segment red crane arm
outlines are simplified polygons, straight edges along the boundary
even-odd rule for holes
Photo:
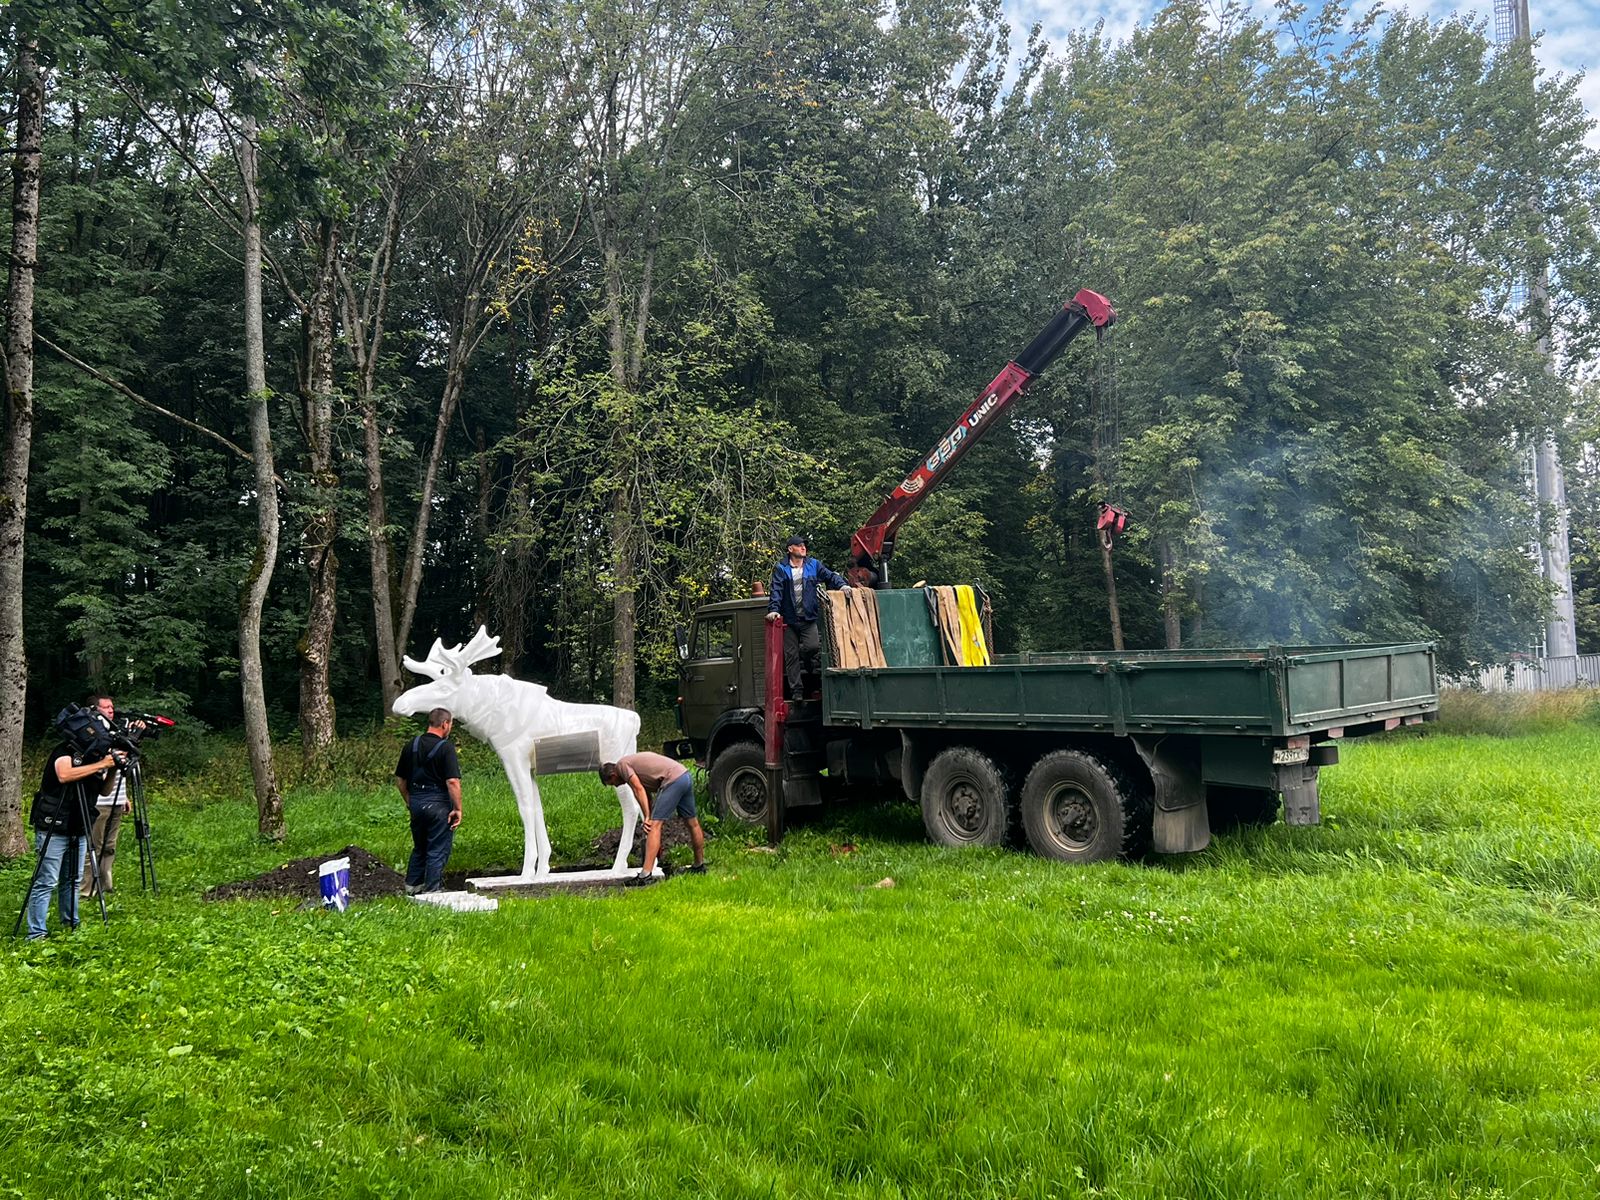
[[[887,586],[887,560],[892,556],[895,534],[902,523],[940,482],[957,461],[988,431],[998,417],[1083,329],[1093,324],[1098,332],[1114,324],[1117,316],[1107,298],[1086,288],[1075,295],[1016,359],[1008,363],[913,471],[892,491],[872,516],[852,537],[850,576],[853,583],[869,586]]]

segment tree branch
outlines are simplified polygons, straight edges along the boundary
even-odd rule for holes
[[[246,462],[255,462],[252,454],[216,431],[171,411],[149,400],[122,383],[81,360],[37,332],[34,337],[37,342],[80,371],[138,404],[195,432],[213,440]],[[274,480],[280,486],[284,485],[282,479],[275,475]]]

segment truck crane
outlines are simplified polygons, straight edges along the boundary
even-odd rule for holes
[[[1105,296],[1085,288],[1077,292],[1014,360],[1010,361],[974,401],[920,463],[891,493],[852,537],[848,578],[859,587],[888,588],[888,564],[899,527],[941,482],[958,461],[997,423],[999,417],[1083,330],[1093,325],[1098,335],[1115,323],[1117,314]],[[1101,533],[1112,523],[1119,532],[1126,516],[1113,508],[1109,520],[1102,509]]]

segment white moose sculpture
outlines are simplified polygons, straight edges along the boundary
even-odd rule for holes
[[[511,784],[524,828],[525,846],[521,880],[547,879],[550,873],[550,847],[539,791],[529,760],[535,742],[542,738],[573,733],[597,732],[601,761],[614,761],[636,750],[641,718],[634,712],[606,705],[567,703],[550,698],[546,687],[502,675],[472,674],[470,665],[500,654],[499,640],[481,626],[469,643],[448,650],[437,638],[424,662],[404,657],[407,669],[430,680],[402,693],[393,704],[395,714],[411,715],[442,707],[496,751]],[[622,831],[613,867],[598,875],[622,877],[629,873],[627,858],[641,811],[630,788],[617,788],[622,818]]]

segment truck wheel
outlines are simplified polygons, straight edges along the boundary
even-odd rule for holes
[[[1022,789],[1020,806],[1027,840],[1037,855],[1059,861],[1092,863],[1140,853],[1148,842],[1152,809],[1129,778],[1118,766],[1081,751],[1059,750],[1045,755],[1032,767]]]
[[[934,758],[924,776],[921,793],[923,819],[929,838],[938,845],[957,847],[972,846],[999,846],[1005,843],[1010,822],[1010,790],[1000,769],[988,756],[970,747],[959,746],[946,749]]]
[[[758,826],[766,825],[768,808],[768,790],[764,748],[756,743],[738,742],[721,751],[712,762],[709,773],[709,788],[719,817],[731,821]]]

